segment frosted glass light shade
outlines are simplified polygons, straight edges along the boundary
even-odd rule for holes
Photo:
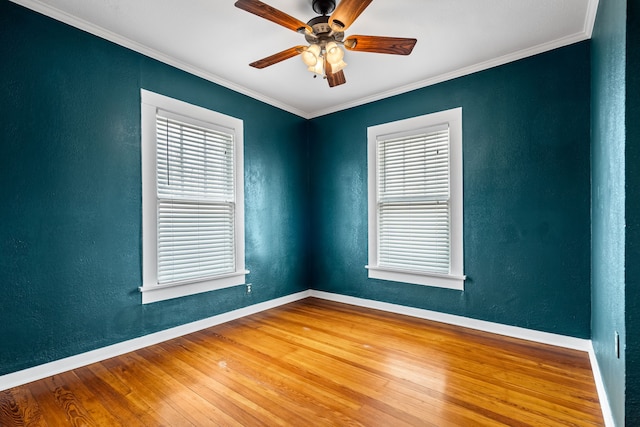
[[[344,52],[334,41],[327,43],[326,48],[326,57],[327,61],[333,65],[339,64],[342,60],[344,56]]]
[[[332,73],[336,73],[340,71],[346,67],[347,65],[347,63],[342,60],[341,59],[338,63],[332,64],[331,65],[331,71]]]
[[[315,44],[311,44],[301,55],[303,62],[309,67],[314,67],[320,62],[319,57],[320,57],[321,49],[319,45]]]
[[[308,67],[308,71],[312,72],[321,76],[325,75],[324,74],[324,61],[320,60],[318,60],[315,65],[316,66],[310,66]]]

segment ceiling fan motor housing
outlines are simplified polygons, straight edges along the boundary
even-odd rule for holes
[[[344,32],[332,32],[329,22],[329,17],[326,15],[322,15],[311,19],[306,23],[314,30],[312,35],[305,34],[305,39],[310,43],[324,43],[331,41],[341,42],[344,37]]]
[[[314,11],[319,14],[323,15],[327,15],[332,12],[335,8],[335,0],[312,0],[312,6]]]

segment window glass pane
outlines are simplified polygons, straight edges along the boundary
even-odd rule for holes
[[[378,193],[380,201],[402,198],[419,198],[423,200],[447,200],[449,195],[449,128],[442,130],[393,139],[383,139],[378,142]]]
[[[450,265],[449,184],[449,129],[440,127],[434,130],[419,131],[413,134],[379,139],[377,144],[378,164],[378,266],[449,274]]]
[[[233,135],[206,129],[166,118],[161,116],[157,116],[157,170],[158,198],[169,198],[223,200],[233,200],[234,191],[233,166]]]
[[[158,283],[162,284],[171,282],[218,275],[233,272],[235,267],[233,238],[234,234],[233,225],[233,204],[225,204],[169,201],[160,201],[158,211]]]
[[[429,203],[389,203],[381,204],[379,210],[379,254],[378,258],[379,266],[383,267],[402,268],[415,271],[429,271],[443,273],[448,273],[450,261],[449,238],[449,207],[447,203],[427,202]]]
[[[157,152],[157,190],[158,202],[157,231],[158,261],[157,265],[158,283],[163,284],[211,277],[235,271],[234,216],[233,135],[156,115]]]

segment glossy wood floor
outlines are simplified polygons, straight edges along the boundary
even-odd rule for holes
[[[583,426],[604,425],[587,354],[416,319],[310,298],[49,378],[0,393],[0,426],[158,426],[235,426],[439,426]]]

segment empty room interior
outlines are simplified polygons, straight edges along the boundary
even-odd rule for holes
[[[640,419],[640,0],[471,1],[257,0],[138,1],[0,0],[0,200],[0,425],[580,425],[639,426]]]

